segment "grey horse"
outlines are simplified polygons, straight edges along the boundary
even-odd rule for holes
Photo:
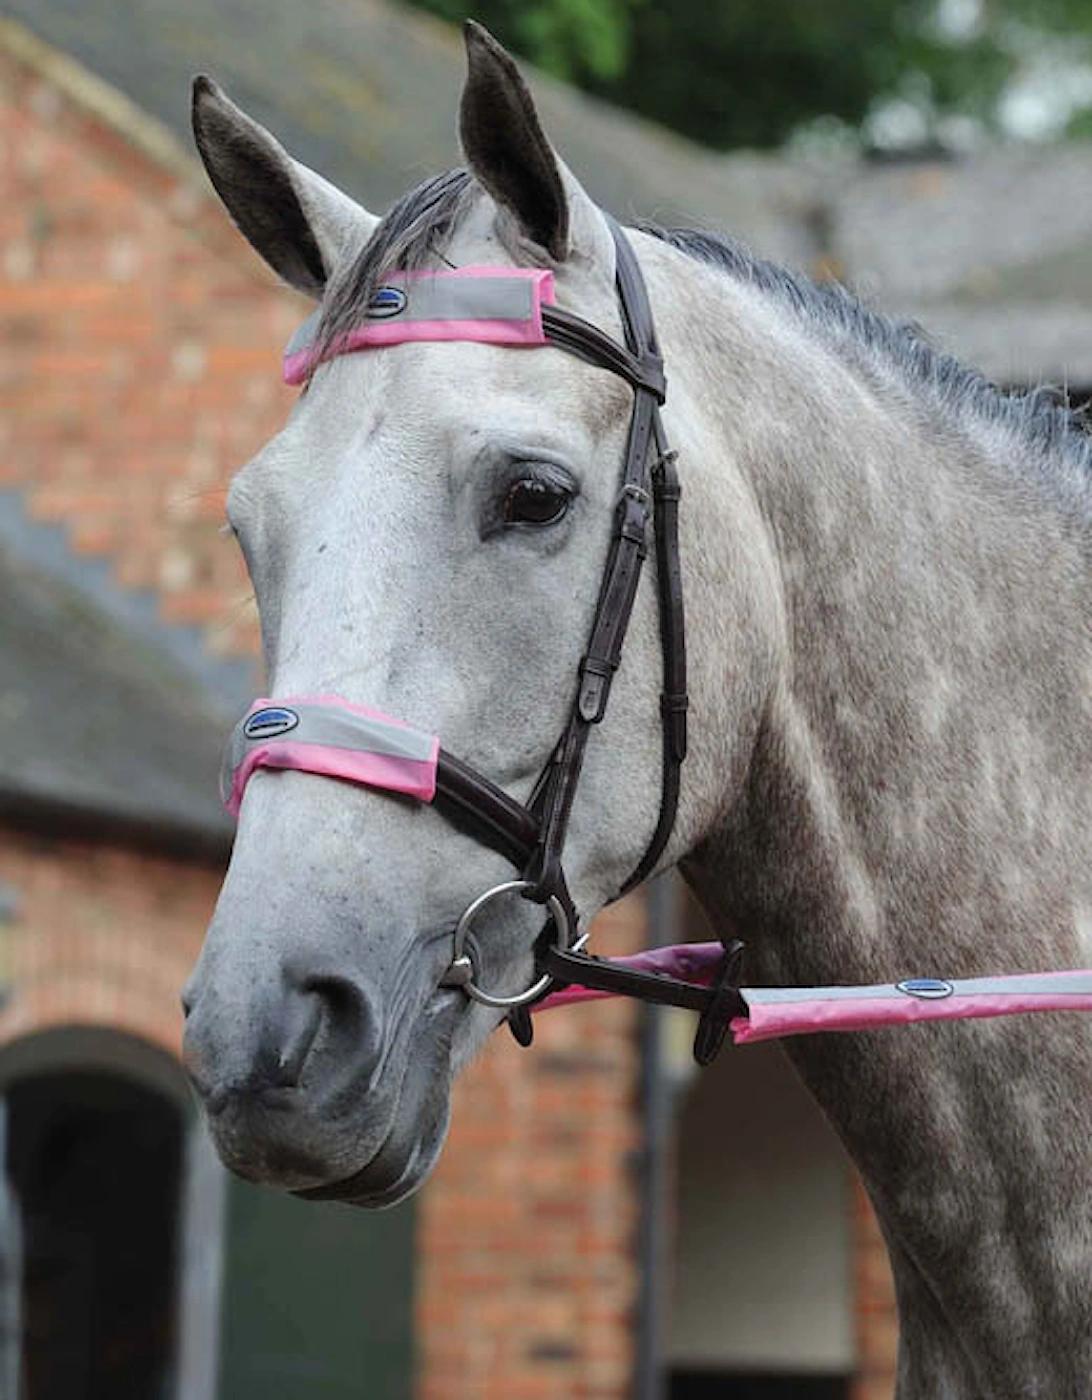
[[[886,982],[925,972],[957,976],[1087,966],[1092,952],[1092,477],[1089,444],[1065,413],[1039,396],[1009,397],[846,295],[751,258],[726,240],[649,229],[630,232],[653,302],[670,383],[665,419],[684,483],[682,538],[691,650],[691,744],[677,820],[660,868],[680,865],[720,934],[747,937],[750,983]],[[269,696],[333,693],[420,725],[524,801],[563,725],[603,566],[633,394],[621,380],[555,350],[434,342],[338,356],[316,370],[282,432],[235,477],[228,509],[259,598]],[[412,1192],[434,1165],[446,1130],[450,1083],[501,1017],[441,986],[457,916],[477,894],[511,875],[504,861],[423,805],[306,773],[260,771],[247,788],[230,869],[186,999],[186,1055],[222,1159],[241,1174],[302,1191],[352,1179],[354,1200],[380,1206]],[[788,1050],[860,1169],[890,1248],[901,1318],[900,1400],[1065,1400],[1092,1394],[1092,1026],[1073,1014],[798,1038]],[[515,64],[483,31],[472,27],[460,128],[468,169],[424,183],[380,220],[297,162],[206,79],[195,85],[195,131],[210,177],[241,230],[280,276],[318,301],[328,336],[362,317],[386,269],[479,264],[552,268],[558,302],[619,337],[612,241],[602,215],[550,147]],[[654,588],[644,580],[609,714],[592,739],[564,855],[582,922],[612,897],[641,856],[657,818],[660,788],[659,647]],[[536,909],[516,898],[493,906],[477,929],[479,967],[497,989],[517,990],[532,980]],[[557,509],[522,512],[511,503],[546,493]]]

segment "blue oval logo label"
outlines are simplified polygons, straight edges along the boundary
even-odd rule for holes
[[[382,319],[392,317],[402,312],[407,304],[407,298],[405,292],[395,286],[385,285],[378,289],[368,305],[367,316],[372,319]]]
[[[252,740],[276,737],[293,729],[299,724],[299,715],[290,709],[282,707],[269,707],[256,712],[249,717],[244,724],[243,731],[246,738]]]
[[[943,979],[933,978],[915,978],[905,980],[897,984],[897,990],[909,996],[924,1000],[943,999],[953,994],[955,989],[951,983]]]

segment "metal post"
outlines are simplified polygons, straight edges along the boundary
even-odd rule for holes
[[[639,1168],[640,1216],[638,1247],[640,1278],[636,1314],[636,1341],[635,1400],[664,1400],[666,1380],[663,1358],[667,1292],[667,1229],[673,1091],[662,1065],[662,1042],[665,1008],[648,1003],[642,1007],[641,1034],[641,1096],[644,1136]],[[663,877],[650,884],[647,894],[651,946],[678,942],[678,896],[671,877]]]
[[[7,1099],[0,1096],[0,1395],[14,1397],[20,1396],[21,1353],[22,1349],[22,1302],[23,1268],[22,1227],[19,1204],[7,1171]]]

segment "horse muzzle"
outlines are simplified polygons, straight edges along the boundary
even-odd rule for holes
[[[321,967],[306,971],[289,965],[273,989],[244,988],[238,1002],[228,1002],[214,984],[204,988],[199,969],[184,998],[187,1015],[182,1057],[206,1111],[210,1131],[225,1165],[243,1177],[295,1190],[318,1189],[362,1172],[362,1163],[375,1165],[376,1190],[392,1190],[416,1151],[416,1125],[404,1121],[404,1109],[421,1112],[421,1126],[429,1125],[431,1098],[446,1098],[452,1029],[462,1000],[451,995],[436,998],[413,1022],[413,1033],[387,1037],[374,992],[356,977]]]

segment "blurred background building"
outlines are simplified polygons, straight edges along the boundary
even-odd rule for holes
[[[271,279],[227,222],[188,150],[187,105],[191,74],[206,69],[296,154],[378,210],[416,179],[457,162],[453,123],[464,60],[455,33],[436,20],[373,0],[315,0],[303,7],[239,0],[8,1],[0,36],[0,1080],[0,1396],[47,1400],[297,1400],[301,1395],[389,1400],[648,1400],[878,1400],[891,1394],[896,1330],[889,1278],[873,1219],[839,1147],[774,1047],[729,1054],[698,1079],[687,1070],[689,1022],[619,1004],[572,1009],[543,1020],[531,1054],[500,1035],[460,1083],[443,1163],[417,1200],[380,1215],[298,1201],[227,1178],[203,1135],[179,1065],[179,989],[197,953],[231,838],[214,793],[220,739],[256,687],[256,624],[236,550],[219,535],[227,477],[281,424],[291,397],[279,382],[279,353],[305,306]],[[885,308],[922,320],[944,343],[1007,385],[1092,382],[1092,151],[1077,144],[873,158],[808,145],[785,155],[720,155],[544,78],[535,83],[550,134],[594,195],[617,213],[726,229],[768,256],[852,283]],[[612,953],[701,933],[677,890],[660,887],[605,914],[595,942]]]

